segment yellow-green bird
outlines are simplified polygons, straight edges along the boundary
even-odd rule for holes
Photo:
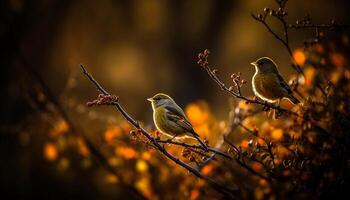
[[[172,138],[179,137],[179,138],[186,137],[193,138],[197,139],[200,144],[207,150],[207,147],[200,139],[198,134],[194,130],[192,125],[189,121],[184,112],[176,103],[171,97],[167,95],[162,93],[158,93],[152,97],[147,99],[151,102],[153,111],[153,119],[157,130],[166,135]]]
[[[278,102],[279,103],[281,99],[285,98],[289,99],[292,103],[296,104],[300,103],[298,99],[293,96],[293,93],[290,87],[283,78],[280,74],[278,70],[276,65],[273,60],[267,57],[263,57],[251,63],[255,67],[256,71],[252,79],[252,85],[254,93],[256,96],[265,101],[272,103]]]

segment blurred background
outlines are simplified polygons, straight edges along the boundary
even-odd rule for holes
[[[46,111],[55,110],[55,100],[60,104],[71,120],[99,146],[105,138],[106,128],[121,123],[121,116],[110,108],[86,108],[85,103],[97,96],[96,90],[82,74],[79,65],[83,64],[106,89],[120,97],[120,101],[130,114],[151,128],[153,127],[151,107],[145,99],[159,92],[170,94],[182,108],[194,103],[210,108],[211,117],[218,121],[224,121],[228,118],[229,99],[196,63],[198,53],[205,49],[211,49],[210,62],[217,68],[222,79],[228,82],[232,73],[242,72],[242,77],[249,81],[242,90],[245,95],[252,95],[250,81],[255,69],[248,64],[261,56],[268,56],[274,59],[284,76],[288,77],[294,72],[290,65],[290,58],[284,47],[273,38],[262,25],[252,19],[251,13],[261,12],[265,6],[275,6],[273,0],[242,0],[238,1],[210,0],[186,0],[182,1],[150,0],[114,1],[110,0],[92,1],[61,1],[51,0],[41,1],[3,0],[0,13],[1,63],[0,146],[0,183],[6,197],[43,197],[52,199],[65,198],[71,199],[86,198],[119,199],[123,192],[110,184],[115,179],[104,175],[104,170],[95,170],[98,166],[91,167],[93,161],[87,158],[75,159],[69,149],[60,154],[60,145],[69,144],[69,140],[59,140],[57,135],[67,132],[67,125],[60,118]],[[288,3],[288,20],[292,22],[309,13],[315,23],[328,21],[333,18],[344,24],[350,24],[348,0],[293,0]],[[306,31],[291,32],[290,38],[293,49],[301,47],[303,39],[315,33]],[[84,147],[80,147],[79,153],[84,154]],[[41,90],[48,91],[49,95],[43,95]],[[47,105],[47,100],[54,101]],[[139,163],[141,171],[143,165]]]

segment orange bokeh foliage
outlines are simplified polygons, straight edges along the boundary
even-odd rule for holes
[[[196,126],[204,124],[208,120],[209,116],[207,105],[206,105],[203,103],[191,103],[187,105],[185,110],[186,114],[193,125],[194,126]]]
[[[307,86],[311,86],[313,82],[315,74],[316,74],[316,70],[312,67],[307,67],[304,71],[305,76],[304,78],[304,82],[301,83],[304,84]]]
[[[146,151],[142,153],[142,158],[145,160],[149,160],[151,157],[151,153]]]
[[[274,130],[274,126],[272,126],[270,122],[266,121],[262,123],[260,127],[259,132],[261,135],[267,135]]]
[[[114,156],[113,156],[108,158],[108,162],[111,166],[115,167],[122,161]]]
[[[62,134],[67,132],[69,128],[69,127],[66,121],[62,120],[57,121],[54,125],[54,127],[50,130],[49,131],[49,136],[54,137],[56,137]]]
[[[114,184],[118,182],[118,177],[113,174],[108,173],[105,177],[105,180],[107,183]]]
[[[321,44],[318,43],[314,45],[313,48],[315,51],[316,52],[321,54],[324,53],[325,49],[324,48]]]
[[[213,166],[210,164],[208,164],[204,166],[201,170],[201,172],[205,175],[207,175],[211,173],[213,169]]]
[[[343,54],[336,52],[335,52],[331,54],[330,57],[332,64],[337,67],[342,68],[345,66],[346,62],[346,60]]]
[[[263,186],[269,185],[268,184],[268,182],[264,179],[259,179],[259,184]]]
[[[135,186],[137,189],[141,191],[143,195],[144,195],[148,198],[157,199],[153,194],[151,188],[151,184],[149,178],[145,177],[142,177],[136,181]]]
[[[200,194],[198,190],[197,189],[193,189],[195,190],[192,190],[190,196],[190,200],[196,200],[199,196]]]
[[[113,144],[114,140],[120,135],[122,131],[120,127],[114,126],[112,126],[108,128],[107,129],[104,134],[104,138],[107,143],[109,144]]]
[[[279,129],[275,129],[271,132],[271,136],[273,140],[281,140],[283,137],[283,129],[277,128]]]
[[[305,61],[306,61],[306,57],[303,50],[301,49],[296,49],[293,53],[293,57],[298,65],[300,66],[304,65]]]
[[[254,162],[252,166],[253,169],[257,171],[261,170],[263,168],[262,164],[258,163],[259,162]]]
[[[132,128],[132,127],[127,121],[123,120],[120,124],[119,126],[122,130],[124,132],[129,132]]]
[[[78,152],[83,156],[87,157],[90,156],[90,152],[83,139],[84,138],[78,137],[76,141],[77,143]]]
[[[277,145],[274,149],[274,151],[278,156],[280,159],[281,159],[286,156],[290,155],[291,153],[287,148],[281,145]]]
[[[56,144],[49,142],[44,145],[43,154],[44,152],[44,157],[49,161],[55,161],[58,157],[58,150]]]
[[[210,142],[210,145],[214,146],[218,144],[221,140],[221,136],[222,130],[225,127],[220,127],[220,124],[215,118],[210,111],[210,109],[208,105],[205,101],[196,101],[198,102],[191,103],[186,106],[185,111],[186,115],[193,126],[195,131],[200,135],[200,137],[204,139],[204,138]]]
[[[129,147],[125,147],[119,146],[121,147],[116,146],[118,147],[115,147],[115,153],[116,155],[124,157],[126,159],[132,159],[136,158],[137,154],[137,153],[133,148]]]
[[[263,139],[259,138],[257,138],[257,141],[259,145],[266,145],[266,143]]]
[[[249,148],[249,143],[247,139],[243,139],[241,142],[240,146],[245,149]]]

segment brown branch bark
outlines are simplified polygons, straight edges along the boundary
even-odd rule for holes
[[[229,146],[233,148],[237,155],[236,159],[235,157],[237,163],[242,167],[254,175],[259,177],[269,182],[271,181],[271,178],[264,175],[256,171],[248,165],[246,163],[243,157],[241,150],[235,146],[232,142],[225,137],[224,138],[224,142],[228,144]]]
[[[210,148],[210,147],[206,149],[201,145],[188,144],[183,142],[174,141],[170,140],[157,140],[158,143],[171,144],[172,144],[184,147],[197,149],[206,150],[213,153],[221,156],[228,159],[233,159],[233,157],[226,153],[214,148]]]
[[[254,99],[251,99],[240,94],[240,85],[237,85],[237,91],[239,92],[232,91],[231,87],[227,87],[224,82],[220,80],[218,76],[217,77],[216,69],[211,69],[207,60],[209,54],[209,50],[204,50],[203,52],[199,53],[198,58],[199,56],[199,59],[197,63],[204,69],[205,69],[208,74],[211,78],[222,90],[226,92],[230,95],[236,98],[241,99],[249,103],[257,104],[268,108],[274,109],[280,112],[285,113],[296,116],[298,116],[298,114],[289,110],[287,110],[279,106],[274,105],[266,102],[262,102],[258,100]]]
[[[133,119],[123,108],[117,101],[113,101],[109,103],[114,106],[121,115],[132,125],[142,133],[142,135],[146,137],[159,152],[169,159],[173,161],[173,162],[187,170],[196,176],[208,182],[209,185],[218,192],[224,195],[226,198],[235,199],[239,189],[234,189],[226,186],[217,182],[209,177],[204,175],[200,172],[191,166],[171,154],[158,142],[156,138],[152,137],[150,133],[142,127],[140,126],[139,122]],[[95,85],[96,89],[104,95],[110,95],[86,70],[83,65],[81,65],[84,75]]]

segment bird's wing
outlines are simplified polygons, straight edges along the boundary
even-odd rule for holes
[[[280,86],[285,89],[288,93],[288,94],[292,94],[292,91],[290,87],[283,78],[280,74],[277,74],[277,76]]]
[[[194,133],[194,131],[192,125],[188,120],[184,113],[180,110],[170,106],[165,106],[165,108],[167,111],[167,115],[168,120],[175,122],[177,124],[182,127],[189,132]]]

